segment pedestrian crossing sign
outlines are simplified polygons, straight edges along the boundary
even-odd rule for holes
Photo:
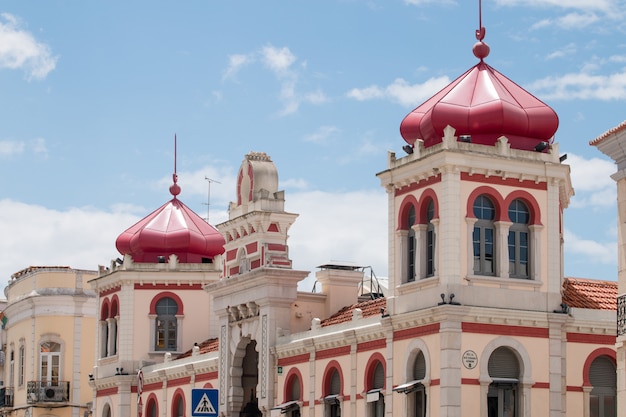
[[[191,416],[206,417],[218,417],[218,389],[192,389],[191,406]]]

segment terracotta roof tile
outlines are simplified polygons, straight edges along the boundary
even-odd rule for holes
[[[386,309],[386,298],[383,297],[353,304],[343,308],[336,313],[321,322],[322,327],[348,322],[352,320],[354,310],[358,308],[362,311],[362,317],[365,318],[381,314],[381,309]]]
[[[570,307],[603,310],[617,310],[617,282],[613,281],[605,281],[589,279],[575,278],[565,278],[563,285],[563,302]]]
[[[610,129],[601,135],[589,142],[590,146],[595,146],[597,145],[607,138],[613,134],[616,134],[624,130],[626,130],[626,120],[622,122],[622,123],[615,127]]]
[[[199,353],[202,354],[212,352],[217,352],[219,349],[219,338],[214,338],[208,339],[196,345],[199,347]],[[177,359],[188,357],[192,355],[193,348],[181,354]]]

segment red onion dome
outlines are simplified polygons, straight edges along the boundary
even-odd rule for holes
[[[405,141],[413,146],[416,140],[423,140],[426,148],[442,141],[444,127],[449,125],[455,128],[457,136],[470,135],[472,143],[494,145],[499,137],[506,136],[512,148],[532,151],[539,142],[552,143],[554,135],[558,127],[558,117],[554,110],[483,61],[489,52],[488,46],[481,41],[474,46],[474,53],[481,61],[406,116],[400,125],[400,132]]]
[[[174,198],[159,208],[124,232],[117,238],[116,245],[119,252],[124,255],[130,254],[135,262],[158,262],[161,255],[167,258],[174,253],[181,263],[199,263],[211,261],[215,256],[224,252],[225,240],[218,230],[206,222],[178,199]]]

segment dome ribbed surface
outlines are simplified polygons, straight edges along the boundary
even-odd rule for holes
[[[158,262],[158,256],[168,257],[172,254],[176,255],[181,263],[200,263],[205,262],[217,255],[223,253],[225,240],[219,231],[205,221],[180,201],[174,198],[125,231],[117,238],[116,245],[119,252],[124,255],[130,254],[135,262]]]
[[[558,127],[558,117],[554,110],[487,64],[481,61],[435,95],[407,115],[400,125],[400,132],[405,141],[411,145],[417,140],[423,140],[426,148],[442,141],[444,127],[449,125],[456,129],[456,136],[471,135],[471,143],[494,145],[499,137],[506,136],[512,148],[518,149],[531,150],[540,142],[552,143],[554,135]]]

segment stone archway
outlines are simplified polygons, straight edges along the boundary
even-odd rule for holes
[[[234,353],[232,368],[231,370],[233,394],[239,394],[232,397],[232,410],[239,413],[239,417],[261,417],[263,413],[259,410],[257,389],[259,378],[259,355],[256,340],[246,337],[241,339]]]

